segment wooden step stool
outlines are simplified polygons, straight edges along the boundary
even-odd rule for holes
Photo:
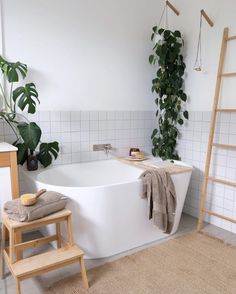
[[[74,244],[72,231],[71,212],[66,209],[63,210],[48,216],[31,222],[17,222],[9,219],[6,214],[3,215],[2,226],[2,279],[4,276],[4,261],[5,261],[16,281],[17,287],[17,294],[21,294],[20,285],[21,281],[32,277],[38,275],[69,265],[76,262],[79,262],[84,285],[88,290],[88,282],[83,258],[84,253],[78,246]],[[22,233],[25,231],[45,226],[51,224],[56,224],[56,234],[25,242],[22,242]],[[23,258],[23,250],[34,247],[40,246],[51,242],[53,241],[57,241],[57,249],[53,250],[27,258]],[[61,233],[60,224],[62,221],[66,221],[68,233],[68,241],[63,240]],[[7,230],[9,233],[9,247],[6,247]]]

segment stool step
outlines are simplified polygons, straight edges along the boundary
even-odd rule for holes
[[[67,209],[64,209],[62,210],[47,216],[33,221],[27,222],[18,222],[10,219],[6,213],[3,214],[3,219],[4,223],[8,228],[9,229],[17,229],[23,231],[28,230],[39,227],[46,226],[46,225],[62,221],[66,219],[71,213],[72,212]]]
[[[85,254],[78,246],[74,245],[72,246],[67,246],[62,248],[37,255],[18,261],[10,266],[13,273],[19,280],[23,280],[34,276],[42,274],[46,272],[60,268],[78,261]]]

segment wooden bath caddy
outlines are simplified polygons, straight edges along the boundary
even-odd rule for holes
[[[81,274],[85,288],[89,288],[88,284],[86,272],[83,259],[84,253],[73,241],[71,217],[71,212],[65,209],[51,215],[35,221],[25,223],[12,221],[8,218],[6,214],[3,216],[2,233],[2,279],[4,275],[4,261],[5,261],[17,283],[17,294],[21,294],[20,285],[21,281],[50,271],[58,269],[76,262],[80,263]],[[56,226],[56,234],[25,242],[17,242],[15,237],[17,234],[21,236],[24,231],[45,226],[54,223]],[[57,241],[57,249],[53,250],[26,258],[22,258],[22,251],[26,249],[43,245],[53,241]],[[63,240],[61,235],[60,224],[62,221],[66,221],[68,233],[68,241]],[[6,236],[8,230],[9,232],[9,247],[6,249]],[[16,255],[16,260],[15,257],[16,252],[21,254]],[[18,237],[17,241],[19,241]]]

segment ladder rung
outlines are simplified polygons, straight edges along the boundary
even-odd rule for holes
[[[221,144],[213,143],[212,145],[215,147],[225,149],[236,149],[236,145],[231,145]]]
[[[236,40],[236,36],[230,36],[232,37],[228,37],[227,41]]]
[[[204,212],[209,214],[223,219],[229,221],[233,223],[236,223],[236,220],[220,214],[214,212],[210,210],[205,209],[203,210]]]
[[[212,180],[211,181],[227,185],[231,186],[236,187],[236,182],[227,181],[227,180],[220,179],[213,177],[208,177],[208,180]]]
[[[236,109],[226,109],[220,108],[219,110],[219,108],[215,110],[218,112],[236,112]]]
[[[222,75],[220,76],[225,77],[229,77],[236,76],[236,72],[232,72],[228,73],[222,73]]]

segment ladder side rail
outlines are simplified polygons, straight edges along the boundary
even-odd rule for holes
[[[201,231],[203,223],[204,212],[205,208],[206,196],[208,180],[209,173],[211,160],[213,143],[215,130],[217,111],[219,100],[221,86],[222,76],[224,66],[225,52],[226,54],[228,36],[229,30],[230,29],[226,28],[224,30],[221,47],[220,58],[218,68],[216,84],[214,99],[213,106],[213,111],[211,117],[211,124],[209,136],[207,152],[207,156],[205,166],[205,168],[203,184],[201,195],[201,199],[199,213],[197,229],[197,231]]]

